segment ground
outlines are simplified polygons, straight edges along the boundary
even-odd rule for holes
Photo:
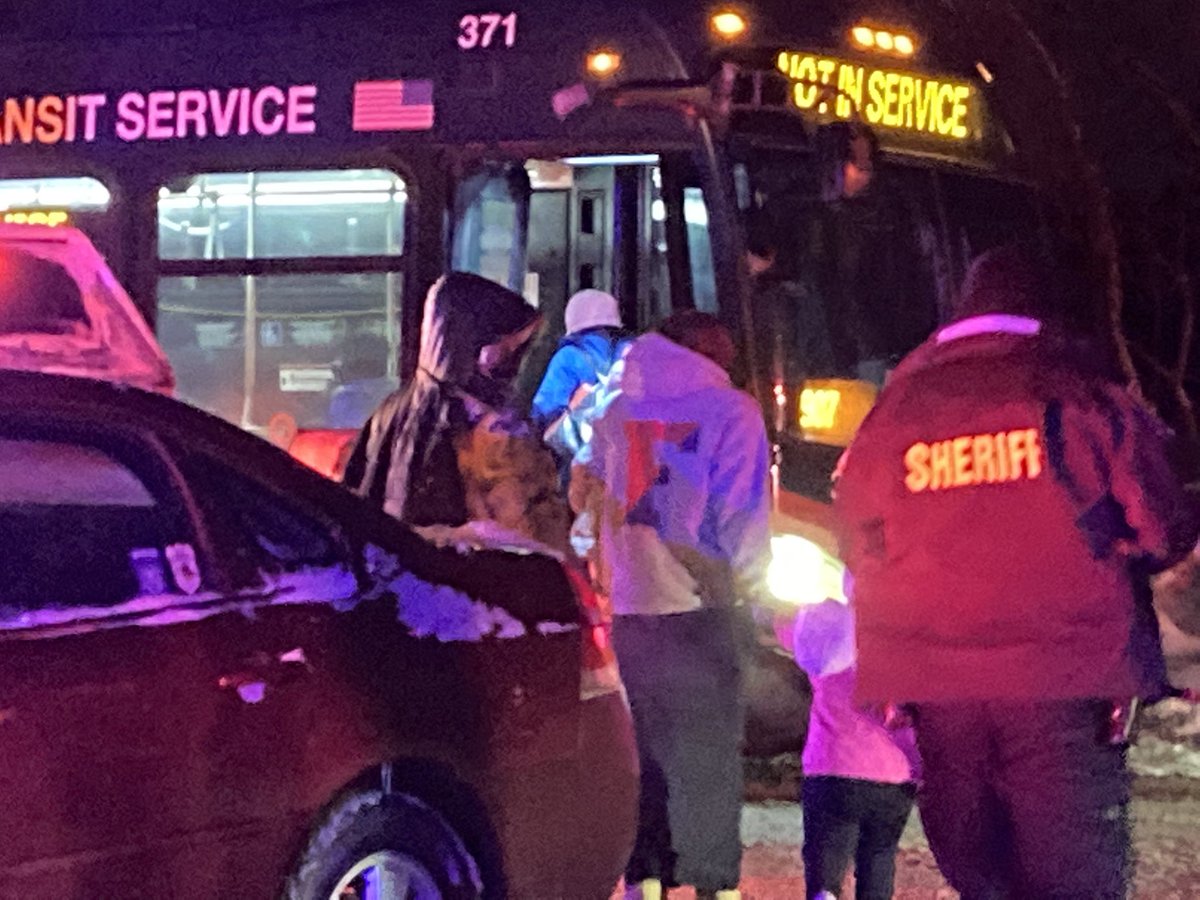
[[[1200,754],[1200,707],[1171,701],[1156,708],[1145,723],[1136,748],[1131,752],[1131,766],[1135,772],[1134,840],[1137,863],[1133,895],[1136,900],[1187,900],[1200,896]],[[795,761],[784,759],[749,765],[750,797],[743,814],[743,837],[745,848],[743,889],[747,900],[793,900],[804,896],[803,870],[798,857],[802,834],[800,806],[784,799],[794,789]],[[957,895],[940,876],[915,814],[902,841],[897,870],[896,899],[901,900],[957,900]],[[685,888],[671,893],[671,900],[692,900],[694,892]]]
[[[1139,778],[1138,796],[1134,804],[1136,849],[1138,860],[1133,897],[1142,900],[1189,900],[1200,895],[1200,872],[1196,863],[1200,856],[1200,780]],[[770,801],[748,804],[744,810],[743,831],[747,852],[744,861],[743,887],[747,900],[794,900],[804,895],[803,870],[798,858],[801,835],[799,807],[792,803]],[[900,900],[955,900],[959,896],[942,880],[915,815],[903,839],[897,870],[896,897]],[[670,900],[684,900],[693,896],[689,890],[673,891]]]

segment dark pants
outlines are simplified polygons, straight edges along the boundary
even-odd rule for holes
[[[824,890],[839,895],[850,863],[854,862],[857,900],[892,900],[897,847],[913,806],[916,790],[913,784],[888,784],[839,777],[813,776],[804,779],[802,790],[804,835],[803,856],[807,899],[811,900]]]
[[[704,892],[736,888],[741,874],[740,812],[743,798],[741,681],[734,621],[731,615],[714,610],[665,616],[617,616],[613,627],[614,646],[632,710],[642,774],[637,839],[626,873],[627,883],[658,877],[666,884],[689,884]]]
[[[919,803],[924,826],[939,867],[964,900],[1120,900],[1127,896],[1129,857],[1128,801],[1130,789],[1123,748],[1108,743],[1105,726],[1109,704],[1101,701],[1066,701],[1058,702],[981,702],[920,705],[917,710],[917,735],[926,778]]]

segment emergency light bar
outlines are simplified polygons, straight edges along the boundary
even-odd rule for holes
[[[6,224],[23,225],[36,225],[54,227],[62,226],[71,224],[70,214],[64,210],[39,210],[8,210],[3,213],[2,221]]]

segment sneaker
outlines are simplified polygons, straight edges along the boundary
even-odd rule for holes
[[[727,889],[714,892],[697,890],[696,894],[697,900],[742,900],[742,895],[740,891],[736,889]]]
[[[659,879],[645,879],[635,885],[626,887],[624,894],[624,900],[664,900],[664,893],[662,884]]]

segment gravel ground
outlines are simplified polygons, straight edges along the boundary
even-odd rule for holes
[[[1138,796],[1134,804],[1134,842],[1138,859],[1133,897],[1143,900],[1193,900],[1200,895],[1200,782],[1177,779],[1145,779],[1139,779]],[[747,849],[743,867],[743,887],[747,900],[791,900],[803,896],[804,883],[799,851],[802,836],[799,805],[778,800],[747,804],[743,816],[743,839]],[[900,900],[950,900],[959,896],[942,879],[914,815],[904,836],[897,865],[896,896]],[[672,900],[684,900],[695,895],[686,889],[671,893]]]
[[[1143,721],[1139,740],[1129,759],[1136,776],[1133,810],[1135,851],[1137,859],[1133,896],[1136,900],[1193,900],[1200,897],[1200,707],[1170,701],[1155,708]],[[800,806],[786,798],[793,797],[800,770],[794,758],[748,762],[748,802],[744,810],[742,830],[746,852],[743,865],[743,890],[747,900],[793,900],[804,896],[803,870],[799,857],[802,834]],[[957,900],[958,895],[941,878],[915,814],[903,837],[897,868],[896,897],[900,900]],[[694,894],[689,888],[672,891],[670,900],[692,900]]]

